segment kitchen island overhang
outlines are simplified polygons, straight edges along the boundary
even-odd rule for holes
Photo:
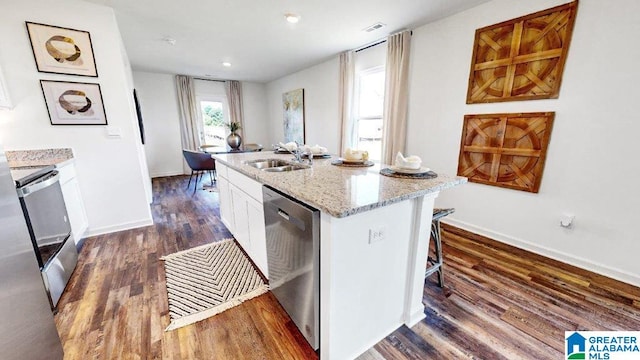
[[[245,165],[247,161],[268,158],[292,159],[290,155],[279,155],[267,152],[215,155],[214,158],[227,167],[262,184],[268,185],[297,200],[321,210],[320,243],[320,359],[354,358],[374,345],[402,324],[411,327],[425,317],[422,301],[425,269],[429,244],[431,220],[434,202],[440,191],[466,182],[466,178],[441,175],[434,179],[402,179],[380,176],[380,164],[367,168],[344,168],[331,165],[329,160],[314,160],[313,168],[280,173],[270,173]]]

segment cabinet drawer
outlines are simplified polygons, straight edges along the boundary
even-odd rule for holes
[[[59,173],[60,179],[60,183],[63,184],[67,182],[76,177],[76,172],[73,163],[69,162],[61,166],[57,165],[56,169]]]
[[[232,184],[236,186],[250,196],[260,203],[264,202],[263,201],[262,194],[262,185],[258,182],[232,169],[228,169],[229,181]]]

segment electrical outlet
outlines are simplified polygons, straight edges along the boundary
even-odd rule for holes
[[[369,231],[369,244],[374,244],[372,243],[380,242],[384,240],[386,236],[386,227],[384,226],[379,226],[381,227],[371,228]]]

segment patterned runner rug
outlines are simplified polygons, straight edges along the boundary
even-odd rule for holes
[[[170,320],[172,320],[165,331],[173,330],[200,321],[238,305],[245,301],[267,292],[268,288],[250,262],[231,238],[223,241],[205,245],[168,255],[160,259],[165,261],[165,268]]]

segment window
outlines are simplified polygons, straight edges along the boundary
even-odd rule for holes
[[[224,107],[222,101],[204,100],[200,102],[202,125],[201,140],[203,145],[226,146],[226,139],[227,133]]]
[[[362,71],[358,74],[358,78],[356,99],[357,103],[356,110],[356,148],[368,151],[370,160],[380,161],[382,152],[382,143],[383,111],[385,80],[385,74],[384,67],[380,66]]]

